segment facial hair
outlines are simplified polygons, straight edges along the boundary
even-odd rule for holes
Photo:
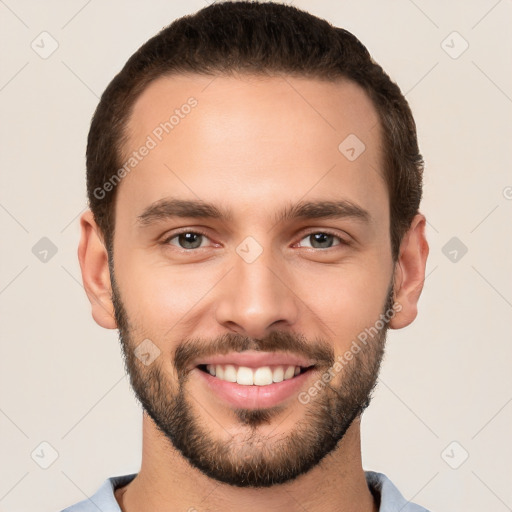
[[[212,479],[237,487],[267,487],[291,481],[315,467],[329,454],[334,451],[352,423],[368,407],[377,379],[383,355],[388,326],[386,321],[384,326],[351,360],[345,361],[339,375],[325,386],[307,404],[297,403],[303,410],[303,416],[285,436],[263,435],[258,427],[269,423],[285,410],[285,405],[259,409],[233,409],[239,424],[246,427],[243,434],[232,436],[228,441],[217,438],[208,427],[208,420],[218,429],[214,418],[201,418],[199,408],[188,387],[190,362],[199,357],[247,350],[286,351],[317,361],[318,378],[336,362],[332,344],[318,338],[313,342],[300,335],[286,331],[272,331],[266,338],[254,339],[230,332],[212,340],[196,338],[184,340],[175,348],[173,364],[178,377],[175,383],[169,379],[170,372],[163,367],[164,358],[159,357],[146,367],[136,356],[134,334],[111,267],[112,299],[127,373],[136,396],[145,411],[157,427],[190,464]],[[389,312],[393,305],[392,279],[382,314]]]

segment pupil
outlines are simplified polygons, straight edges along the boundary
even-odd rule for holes
[[[328,234],[324,233],[319,233],[311,235],[314,239],[315,243],[319,243],[321,247],[326,247],[324,246],[330,247],[331,245],[333,235]],[[315,246],[314,244],[311,245]]]
[[[183,248],[188,249],[198,248],[201,244],[201,235],[196,233],[181,233],[180,236],[180,244]]]

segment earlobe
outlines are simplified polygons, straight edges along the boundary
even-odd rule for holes
[[[414,218],[408,231],[404,236],[401,244],[399,257],[396,264],[394,285],[395,293],[394,292],[395,302],[400,304],[400,311],[391,319],[389,324],[390,328],[397,329],[402,328],[413,322],[417,315],[417,304],[422,291],[425,278],[426,261],[429,253],[429,247],[425,235],[425,230],[426,218],[421,214],[417,214]]]
[[[108,329],[115,329],[117,326],[115,321],[114,310],[112,302],[112,293],[108,263],[108,255],[99,229],[90,210],[88,210],[82,214],[80,219],[81,237],[78,249],[78,254],[81,270],[83,283],[92,308],[92,315],[97,324]]]

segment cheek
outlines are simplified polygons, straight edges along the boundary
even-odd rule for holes
[[[115,267],[116,277],[122,298],[134,329],[144,330],[148,336],[152,335],[161,340],[165,335],[173,337],[169,330],[175,327],[176,331],[180,328],[180,323],[184,322],[207,297],[209,292],[222,277],[222,272],[206,265],[199,266],[187,265],[172,265],[160,259],[153,260],[141,251],[133,250],[127,258],[122,257],[122,263]]]
[[[383,310],[386,301],[391,275],[382,270],[382,262],[372,264],[368,259],[365,264],[355,263],[333,268],[319,270],[317,275],[310,273],[307,279],[298,280],[301,284],[297,292],[304,306],[304,312],[310,320],[317,327],[311,328],[304,326],[310,333],[319,330],[330,339],[334,339],[341,349],[349,345],[356,336],[365,329],[375,324]]]

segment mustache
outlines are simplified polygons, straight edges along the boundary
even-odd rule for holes
[[[223,355],[234,352],[241,352],[250,350],[266,352],[286,352],[314,360],[319,367],[331,367],[335,361],[334,349],[327,341],[318,337],[309,342],[304,335],[281,331],[273,331],[267,336],[260,339],[251,338],[233,332],[225,333],[212,340],[207,340],[200,338],[191,338],[184,340],[174,351],[174,365],[178,375],[185,376],[195,358],[210,357],[216,355]]]

